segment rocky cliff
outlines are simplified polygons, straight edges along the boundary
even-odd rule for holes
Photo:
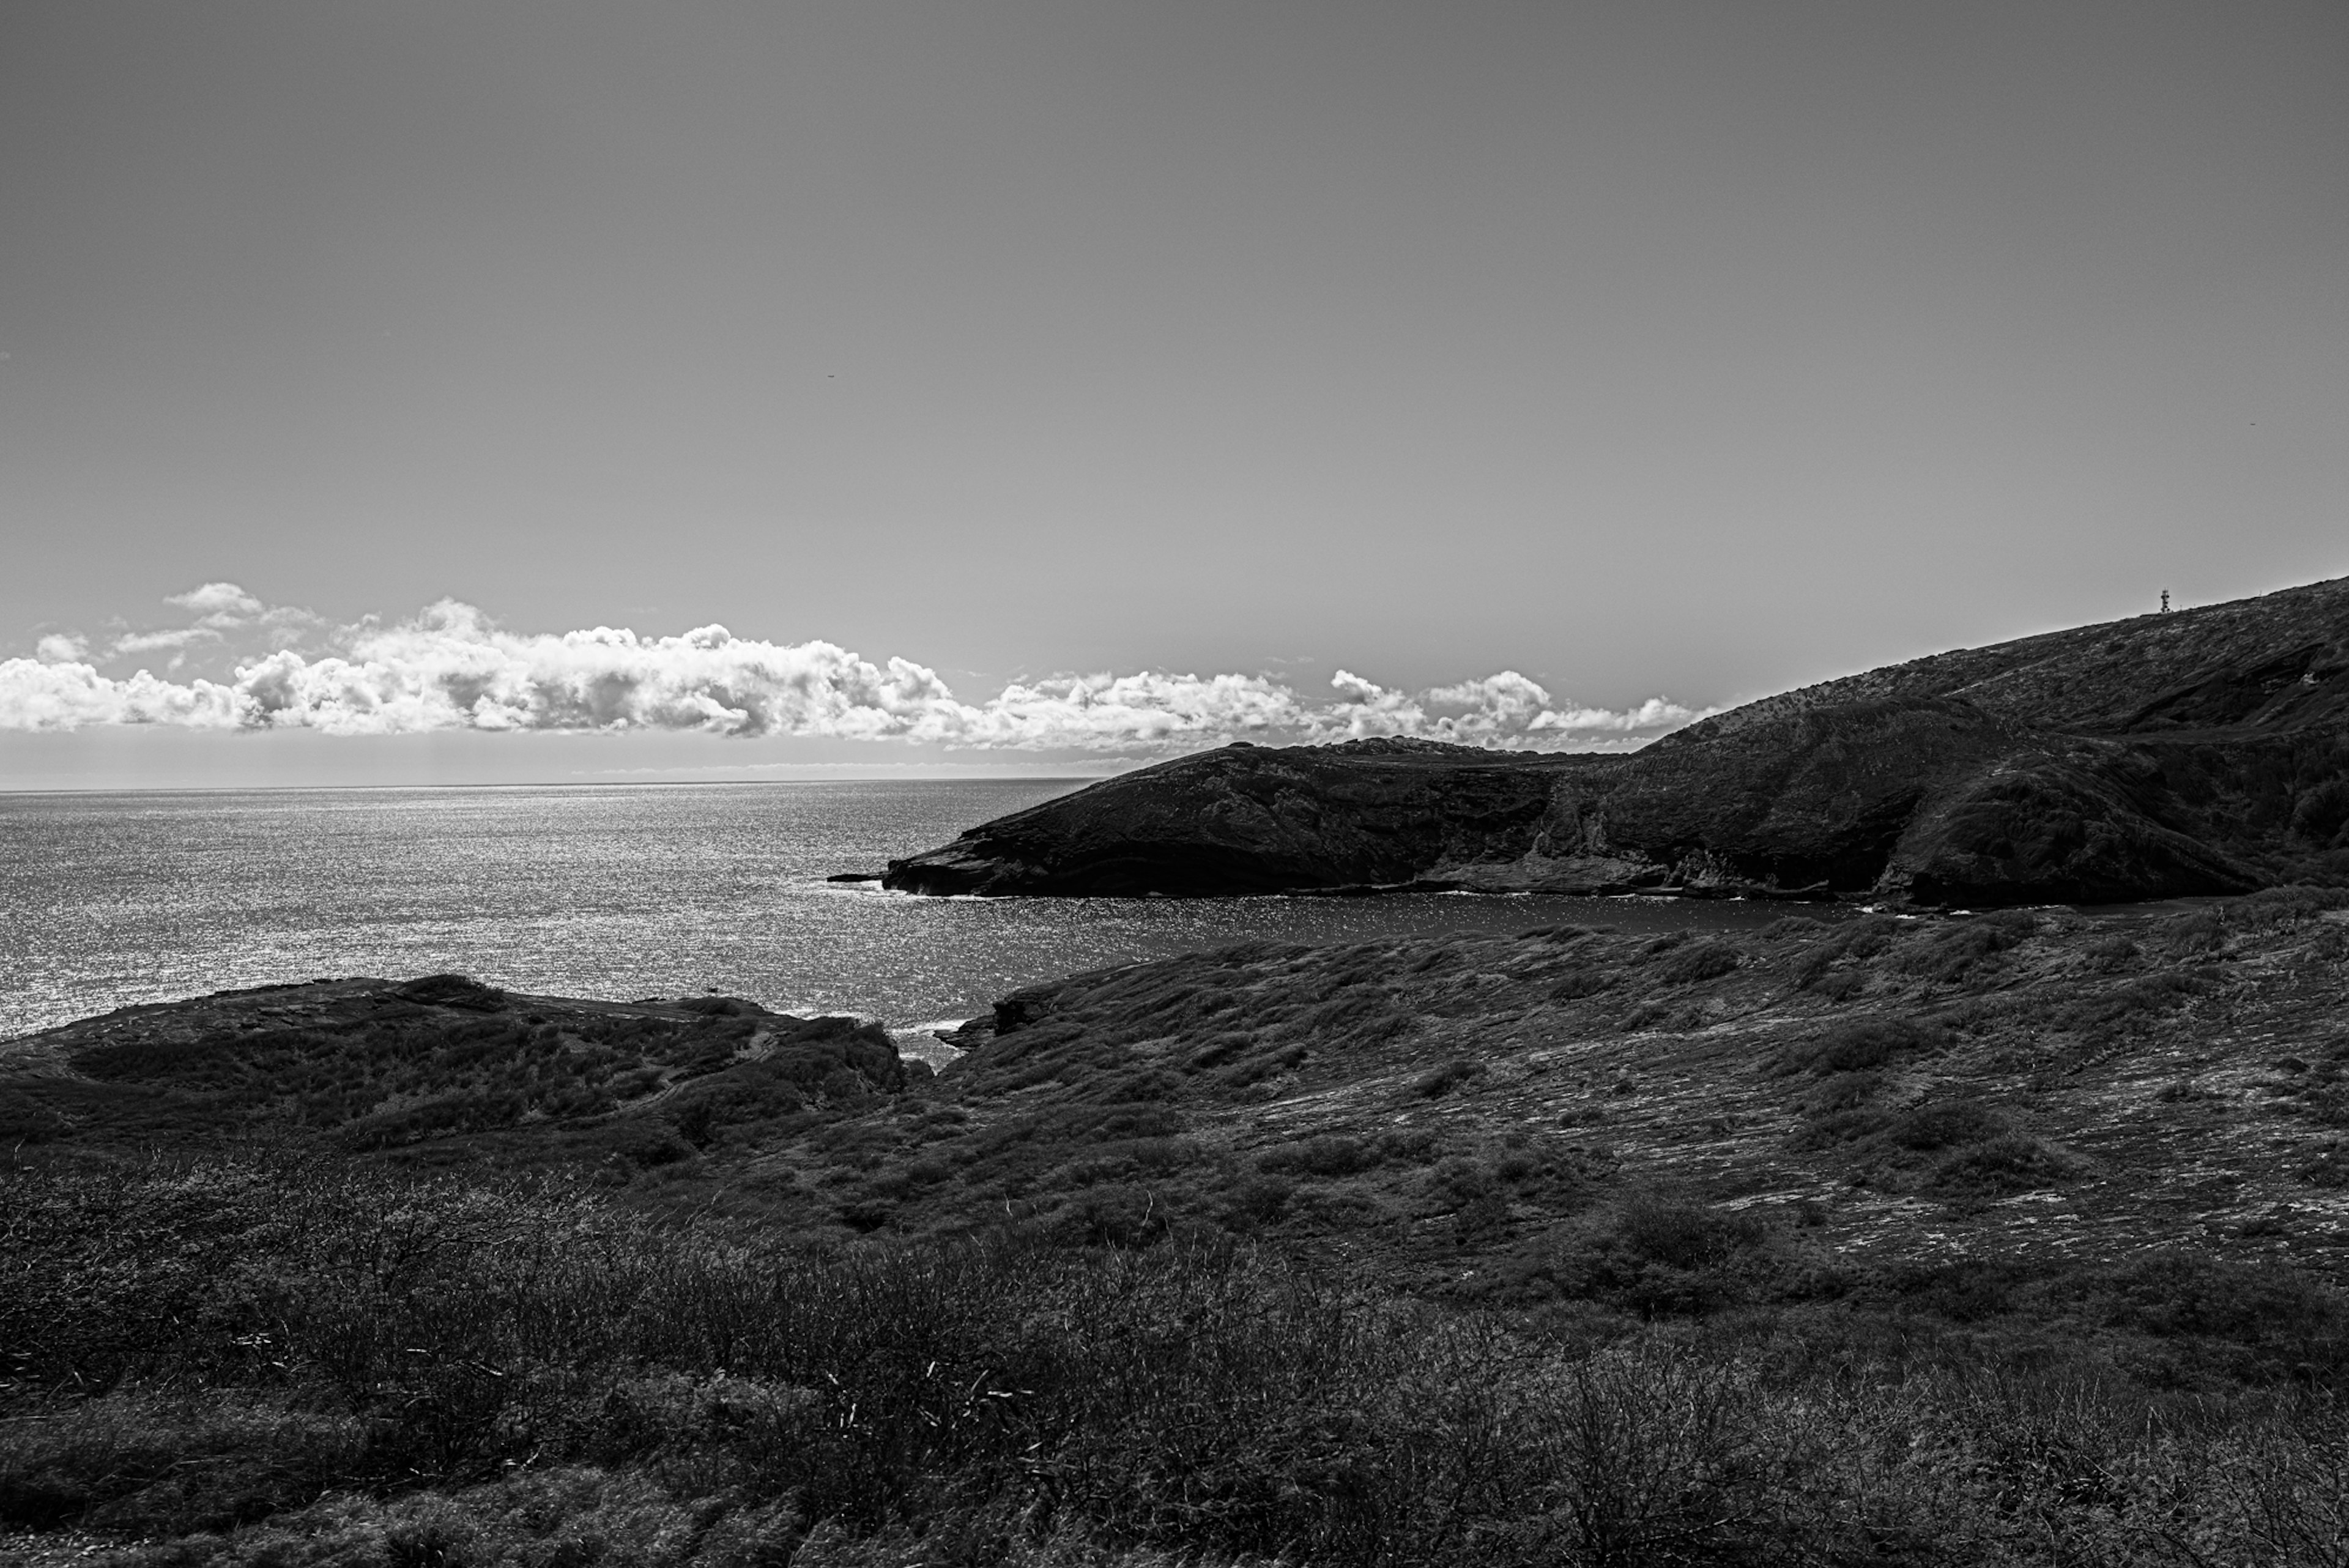
[[[887,886],[924,893],[1179,896],[1406,888],[1868,898],[1928,904],[2098,902],[2239,891],[2282,881],[2349,881],[2349,578],[2240,601],[1958,650],[1780,694],[1712,718],[1627,757],[1529,755],[1393,739],[1276,750],[1238,744],[1133,773],[973,829],[948,846],[889,864]]]

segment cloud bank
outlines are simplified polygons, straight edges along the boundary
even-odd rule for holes
[[[978,750],[1175,753],[1241,738],[1274,743],[1399,735],[1524,750],[1617,749],[1640,743],[1704,715],[1660,697],[1622,711],[1559,702],[1540,685],[1514,670],[1415,693],[1389,689],[1341,670],[1320,696],[1264,675],[1140,673],[1061,676],[1008,686],[990,699],[967,703],[930,668],[896,657],[877,663],[826,641],[784,644],[737,637],[719,625],[654,639],[606,627],[554,634],[506,631],[471,606],[443,599],[406,622],[329,627],[306,611],[267,606],[232,583],[209,583],[169,601],[196,615],[189,627],[119,633],[104,643],[61,632],[40,638],[34,657],[0,659],[0,730],[56,731],[106,724],[155,724],[220,730],[310,729],[337,735],[407,734],[438,731],[703,731],[732,735],[910,742]],[[106,675],[100,666],[169,650],[168,676],[204,651],[223,659],[236,641],[260,642],[218,679]]]

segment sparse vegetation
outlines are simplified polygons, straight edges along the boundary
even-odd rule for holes
[[[1755,935],[1656,940],[1572,927],[1499,939],[1313,949],[1261,944],[1077,977],[1008,996],[943,1074],[909,1072],[871,1024],[783,1019],[728,998],[572,1010],[455,981],[285,988],[97,1021],[34,1043],[44,1054],[0,1094],[17,1138],[0,1182],[0,1524],[30,1552],[84,1532],[125,1563],[2315,1563],[2340,1538],[2349,1309],[2332,1280],[2344,1085],[2336,900],[2313,892],[2098,926],[2034,911],[1943,922],[1795,916]]]
[[[1147,1553],[1325,1563],[1742,1562],[1757,1550],[1808,1561],[2041,1562],[2052,1538],[2073,1562],[2295,1561],[2344,1523],[2338,1413],[2291,1386],[2175,1400],[2085,1337],[2052,1366],[2029,1339],[1970,1341],[1953,1325],[2009,1301],[1887,1317],[1790,1309],[1692,1329],[1640,1325],[1636,1316],[1503,1317],[1387,1298],[1273,1255],[1225,1244],[1070,1250],[1032,1234],[840,1253],[776,1252],[729,1230],[652,1225],[546,1184],[490,1188],[262,1159],[9,1177],[10,1267],[0,1280],[0,1324],[15,1355],[0,1439],[0,1523],[20,1530],[71,1525],[133,1539],[118,1562],[676,1563],[1153,1561]],[[2337,1296],[2270,1271],[2168,1258],[2104,1274],[2010,1280],[2004,1289],[2127,1343],[2237,1357],[2247,1375],[2290,1356],[2340,1366],[2349,1318]],[[1697,1293],[1783,1266],[1784,1236],[1754,1218],[1646,1199],[1624,1204],[1563,1267],[1609,1282],[1649,1316],[1709,1311]],[[1449,1163],[1432,1173],[1468,1210],[1506,1175]],[[1845,1292],[1930,1295],[1891,1276]]]

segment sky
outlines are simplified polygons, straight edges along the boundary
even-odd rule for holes
[[[2319,3],[725,3],[14,0],[0,35],[0,788],[1106,770],[1210,743],[1405,732],[1516,747],[1630,747],[1723,704],[1939,649],[2349,575],[2349,6]]]

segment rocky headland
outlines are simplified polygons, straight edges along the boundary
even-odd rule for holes
[[[1442,888],[1868,899],[1921,907],[2106,902],[2245,892],[2261,887],[2349,879],[2349,578],[2242,600],[1956,650],[1770,697],[1703,721],[1630,755],[1537,755],[1398,738],[1319,747],[1231,746],[1137,771],[974,828],[949,845],[889,864],[885,886],[931,895],[1185,896]]]

